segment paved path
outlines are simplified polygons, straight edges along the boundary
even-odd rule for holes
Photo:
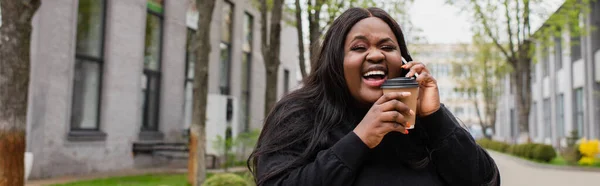
[[[542,166],[534,166],[515,160],[513,157],[495,152],[489,152],[496,162],[500,170],[502,186],[531,186],[535,185],[546,186],[600,186],[600,172],[591,172],[572,170],[562,170],[544,167]]]

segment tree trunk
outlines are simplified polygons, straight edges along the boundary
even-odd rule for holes
[[[315,7],[314,5],[314,10],[308,9],[309,17],[309,53],[311,62],[311,66],[312,68],[315,64],[312,63],[315,62],[315,61],[318,50],[319,44],[319,40],[321,36],[321,28],[319,23],[320,19],[320,15],[321,9],[323,5],[326,2],[323,0],[316,0]],[[309,8],[312,3],[310,3],[313,0],[309,0],[309,6]]]
[[[188,174],[193,175],[191,180],[191,185],[196,186],[202,185],[206,177],[206,167],[205,154],[206,138],[205,134],[206,118],[207,93],[208,85],[208,75],[209,55],[211,50],[210,39],[210,31],[213,11],[215,3],[215,0],[196,0],[197,9],[199,13],[198,28],[196,32],[196,41],[194,42],[197,59],[195,63],[193,89],[193,113],[192,124],[190,132],[190,146],[188,168],[189,169]]]
[[[26,141],[25,136],[26,127],[27,103],[30,68],[30,41],[32,28],[31,21],[35,12],[42,3],[38,0],[23,0],[19,1],[9,0],[1,0],[2,25],[0,28],[0,135],[0,186],[9,186],[24,185],[24,157]]]
[[[264,115],[267,116],[276,102],[277,98],[278,72],[280,61],[279,57],[280,51],[280,45],[281,23],[282,14],[283,0],[274,0],[272,9],[271,10],[271,14],[269,39],[267,49],[263,48],[263,53],[266,71],[267,75],[266,76],[265,108]],[[266,13],[261,12],[261,15],[264,15],[263,19],[266,19]],[[261,11],[267,12],[266,8],[261,8]],[[263,37],[263,42],[266,42],[264,38]],[[264,28],[263,32],[267,30]],[[263,21],[264,24],[267,21]]]
[[[516,109],[518,112],[518,118],[520,133],[526,135],[529,142],[529,118],[531,98],[531,59],[530,55],[531,41],[529,40],[524,40],[522,45],[519,46],[518,53],[516,68],[512,74],[512,76],[515,81],[513,82],[516,87],[515,92]]]
[[[303,79],[307,76],[304,53],[304,46],[302,26],[302,18],[301,13],[302,15],[302,10],[300,4],[300,0],[295,0],[295,7],[296,25],[298,38],[299,60],[299,65],[301,73]]]

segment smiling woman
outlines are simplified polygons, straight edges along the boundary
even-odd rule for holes
[[[377,8],[351,8],[337,18],[327,32],[310,74],[305,80],[303,87],[284,96],[267,116],[255,150],[250,157],[249,164],[258,185],[499,185],[499,173],[493,160],[485,151],[475,143],[469,132],[462,128],[449,110],[440,104],[437,82],[423,63],[412,61],[400,27],[386,12]],[[416,74],[419,90],[416,109],[412,110],[400,100],[410,96],[411,92],[393,92],[384,94],[380,86],[388,79],[400,77],[412,77]],[[407,118],[416,118],[415,127],[408,132]],[[409,62],[404,64],[402,58]]]

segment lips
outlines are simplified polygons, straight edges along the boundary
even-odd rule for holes
[[[363,71],[362,79],[365,84],[370,87],[378,88],[384,83],[387,78],[387,73],[388,71],[386,67],[381,65],[372,65],[367,68],[367,69]]]

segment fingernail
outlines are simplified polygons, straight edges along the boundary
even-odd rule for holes
[[[405,96],[409,96],[412,94],[409,92],[402,92],[402,94],[400,95]]]
[[[412,110],[410,110],[410,114],[414,116],[415,114],[416,113]]]
[[[409,128],[411,127],[411,124],[408,122],[406,122],[406,127]]]
[[[406,68],[406,65],[402,65],[401,68]]]
[[[406,134],[408,134],[409,132],[406,128],[404,132]]]

